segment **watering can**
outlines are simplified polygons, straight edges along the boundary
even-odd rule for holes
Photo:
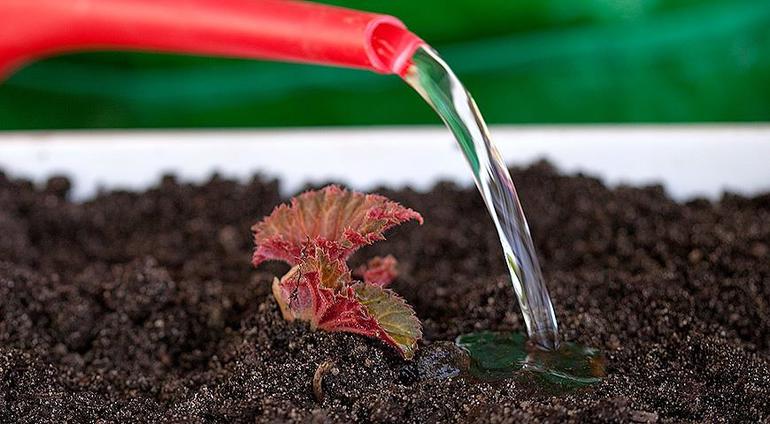
[[[76,51],[99,50],[134,50],[288,61],[367,69],[378,73],[403,75],[409,67],[412,54],[423,43],[397,19],[389,16],[294,0],[1,0],[0,5],[0,80],[25,63],[45,56]]]

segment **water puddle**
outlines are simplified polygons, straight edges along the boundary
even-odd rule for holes
[[[523,373],[530,373],[545,381],[567,389],[580,387],[598,383],[605,374],[605,360],[598,350],[563,341],[556,350],[547,350],[529,341],[525,335],[518,333],[506,333],[485,331],[461,335],[456,340],[456,344],[470,356],[467,372],[478,380],[491,381],[515,378]]]

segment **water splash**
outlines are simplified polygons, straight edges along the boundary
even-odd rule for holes
[[[516,295],[522,312],[530,339],[546,349],[555,350],[559,347],[558,327],[555,315],[524,215],[514,186],[506,166],[490,137],[487,127],[473,99],[445,62],[429,46],[421,46],[414,54],[411,65],[404,78],[434,109],[454,135],[472,170],[475,182],[495,224]]]

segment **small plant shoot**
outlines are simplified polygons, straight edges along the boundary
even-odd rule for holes
[[[392,256],[373,258],[352,273],[346,261],[358,248],[384,239],[383,233],[393,227],[410,220],[422,221],[420,214],[380,195],[356,193],[331,185],[319,190],[306,192],[292,199],[290,205],[280,205],[267,217],[252,227],[256,247],[252,261],[255,267],[267,260],[284,261],[293,267],[282,277],[274,279],[272,290],[284,318],[289,321],[298,320],[309,322],[312,329],[349,332],[376,338],[397,349],[405,359],[411,359],[422,336],[421,325],[412,308],[400,296],[386,287],[397,277],[397,260]]]

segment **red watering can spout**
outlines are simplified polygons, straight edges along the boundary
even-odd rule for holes
[[[299,1],[285,0],[1,0],[0,5],[0,77],[6,75],[24,63],[44,56],[66,52],[89,50],[137,50],[289,61],[368,69],[380,73],[403,74],[414,51],[423,42],[394,17]]]

